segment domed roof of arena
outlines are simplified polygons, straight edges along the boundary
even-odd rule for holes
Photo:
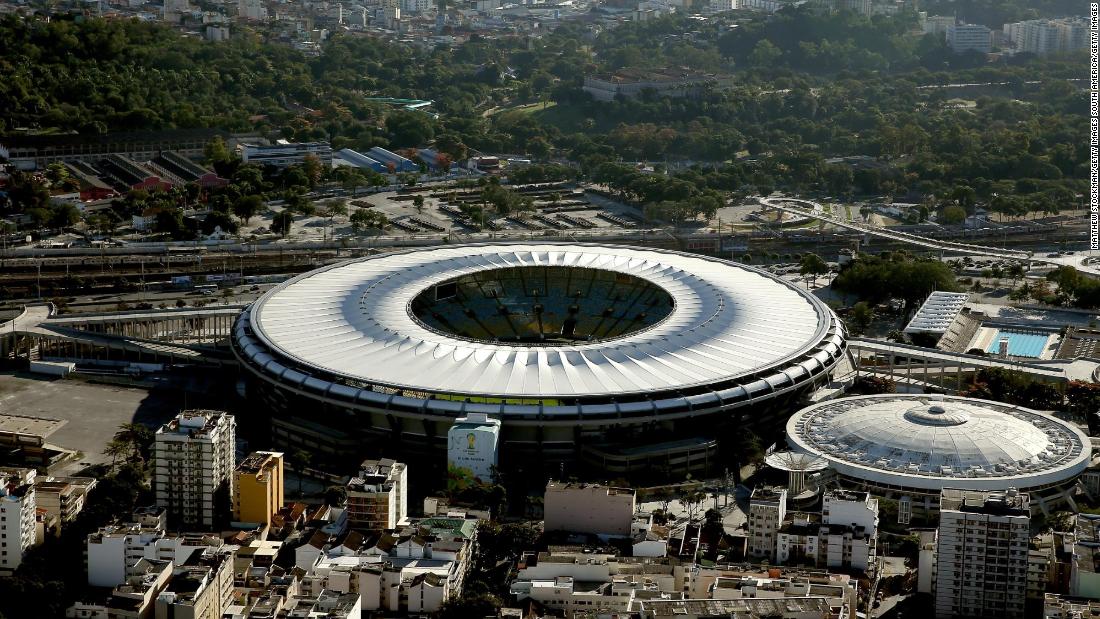
[[[787,422],[787,439],[795,451],[824,458],[839,472],[871,481],[921,488],[953,487],[966,488],[1028,487],[1053,482],[1076,475],[1087,466],[1091,452],[1088,436],[1071,424],[1040,412],[996,402],[958,397],[892,394],[838,399],[801,410]]]

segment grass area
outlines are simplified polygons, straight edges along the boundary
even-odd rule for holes
[[[508,115],[529,115],[548,110],[557,106],[557,102],[552,101],[538,102],[516,105],[511,107],[499,108],[492,110],[485,115],[489,117]]]
[[[574,105],[555,106],[530,112],[541,124],[556,126],[565,133],[582,131],[600,133],[609,131],[621,122],[621,119],[605,114],[589,115],[582,106]],[[595,123],[593,127],[585,127],[585,122],[590,119]]]

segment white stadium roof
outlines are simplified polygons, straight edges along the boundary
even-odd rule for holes
[[[949,487],[968,489],[1001,489],[1011,486],[1027,488],[1060,482],[1075,477],[1088,465],[1091,454],[1090,439],[1077,427],[1046,414],[1001,403],[950,396],[902,395],[892,394],[838,399],[809,407],[795,414],[787,423],[787,439],[793,450],[822,457],[841,475],[893,486],[926,489]]]
[[[805,291],[756,269],[701,256],[641,248],[549,243],[516,245],[498,244],[435,247],[354,260],[299,276],[267,293],[251,310],[251,329],[270,351],[304,366],[352,380],[427,392],[514,397],[608,395],[672,390],[745,376],[790,361],[820,345],[834,322],[828,308]],[[547,345],[511,344],[458,338],[427,327],[410,313],[411,302],[421,292],[461,276],[494,269],[528,266],[584,267],[632,275],[665,289],[675,303],[669,315],[650,327],[611,340]]]

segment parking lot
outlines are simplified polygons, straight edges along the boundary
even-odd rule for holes
[[[162,387],[150,389],[91,383],[80,379],[53,379],[30,374],[5,372],[0,374],[0,413],[60,420],[64,423],[46,439],[48,443],[81,452],[81,457],[64,465],[57,473],[70,475],[89,465],[111,461],[103,451],[121,424],[135,421],[156,428],[178,413],[185,404],[182,392],[201,393],[202,387],[187,379],[165,378]]]

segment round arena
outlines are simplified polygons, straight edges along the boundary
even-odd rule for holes
[[[906,514],[914,511],[929,515],[938,509],[940,489],[1001,490],[1011,487],[1031,493],[1033,506],[1043,509],[1064,502],[1090,461],[1091,447],[1089,436],[1072,424],[1040,412],[1003,403],[953,396],[906,395],[888,394],[837,399],[805,408],[787,421],[787,442],[794,452],[825,460],[835,474],[836,483],[845,488],[866,490],[899,501],[899,519],[907,522]]]
[[[662,475],[721,471],[731,456],[719,448],[743,428],[771,438],[801,397],[825,381],[846,350],[844,327],[830,309],[810,293],[759,270],[719,259],[665,250],[570,243],[500,244],[431,247],[390,253],[350,261],[304,274],[276,287],[242,313],[233,329],[233,349],[245,372],[250,395],[260,397],[272,415],[275,442],[321,448],[338,458],[371,449],[402,453],[414,450],[445,452],[447,431],[456,419],[476,412],[501,420],[501,462],[535,463],[556,472],[585,462],[602,467],[607,475]]]

